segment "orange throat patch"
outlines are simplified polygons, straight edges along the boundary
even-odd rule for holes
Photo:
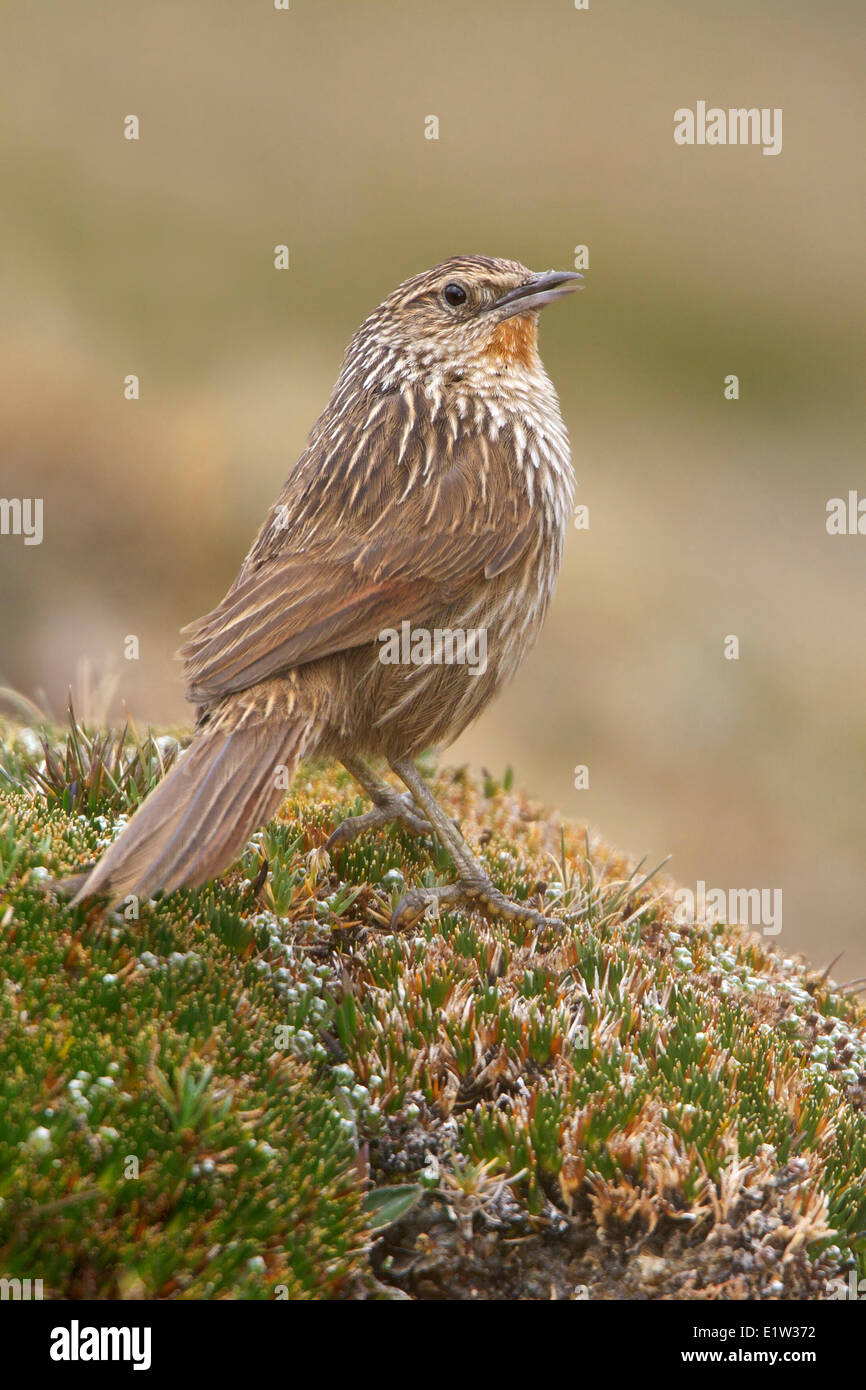
[[[513,316],[497,325],[490,336],[484,349],[484,355],[498,360],[509,366],[520,365],[526,367],[532,366],[537,357],[537,326],[536,317],[532,312]]]

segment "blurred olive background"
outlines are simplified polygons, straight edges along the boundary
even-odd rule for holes
[[[543,313],[542,354],[560,393],[590,531],[571,533],[559,593],[540,643],[512,686],[447,756],[499,774],[511,763],[518,783],[634,854],[674,854],[671,870],[686,885],[784,888],[783,952],[805,949],[843,981],[866,969],[864,822],[865,537],[828,537],[826,500],[866,486],[862,463],[864,335],[864,21],[860,4],[592,2],[584,13],[567,0],[430,0],[426,3],[296,0],[282,13],[268,0],[166,0],[25,4],[3,6],[0,87],[3,195],[0,210],[0,493],[45,498],[44,544],[0,538],[1,680],[62,710],[70,684],[94,716],[116,676],[109,712],[160,722],[187,718],[175,652],[178,628],[218,602],[329,394],[348,338],[368,311],[401,279],[456,252],[506,255],[538,268],[572,265],[576,244],[591,250],[586,292]],[[694,103],[784,108],[784,149],[676,147],[672,113]],[[141,401],[124,401],[123,378],[140,375]],[[290,246],[291,270],[273,269],[275,244]],[[741,400],[723,399],[725,374],[740,376]],[[741,660],[723,660],[723,638],[739,635]],[[140,636],[140,661],[123,660],[125,635]],[[590,766],[590,790],[573,790],[575,764]],[[124,116],[140,118],[141,141],[123,139]],[[439,142],[424,139],[424,118],[439,118]]]

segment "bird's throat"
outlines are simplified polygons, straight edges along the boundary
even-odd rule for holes
[[[508,367],[519,366],[530,368],[537,362],[537,330],[536,315],[529,313],[512,316],[496,325],[488,339],[484,349],[484,356],[497,360]]]

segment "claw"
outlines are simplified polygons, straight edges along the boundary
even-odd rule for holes
[[[365,831],[398,822],[415,834],[438,837],[447,849],[462,875],[455,883],[434,888],[409,889],[401,898],[391,915],[390,931],[413,926],[434,906],[437,914],[443,905],[460,905],[479,912],[486,917],[528,922],[537,927],[563,929],[564,923],[524,904],[512,901],[496,888],[470,853],[455,821],[456,835],[449,830],[450,823],[443,817],[441,826],[432,806],[426,815],[427,801],[419,788],[413,796],[413,779],[395,765],[394,769],[410,787],[410,791],[398,794],[381,783],[362,782],[376,805],[363,815],[348,818],[335,828],[324,847],[326,851],[348,844]]]
[[[389,930],[393,932],[415,925],[425,914],[433,899],[429,893],[425,893],[419,890],[410,890],[401,897],[391,916]]]
[[[410,889],[401,898],[391,916],[390,929],[394,931],[414,925],[422,918],[430,907],[435,907],[437,915],[442,904],[462,906],[480,911],[485,917],[498,917],[513,921],[527,921],[538,928],[545,927],[563,930],[565,925],[560,919],[547,917],[540,911],[509,899],[487,879],[477,880],[459,880],[454,884],[428,889]]]
[[[329,850],[349,844],[360,834],[397,822],[414,834],[432,835],[433,831],[428,823],[417,811],[411,799],[407,794],[399,795],[395,794],[393,798],[374,807],[369,811],[359,816],[347,818],[338,825],[327,841],[325,847]]]
[[[377,818],[370,822],[370,817],[374,813],[367,813],[363,815],[344,819],[335,829],[329,837],[325,844],[325,849],[329,851],[343,846],[349,843],[368,828],[375,828],[381,823]]]

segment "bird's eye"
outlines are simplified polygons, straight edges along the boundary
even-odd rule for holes
[[[454,282],[446,284],[442,292],[445,302],[451,307],[457,307],[464,304],[468,297],[465,289],[461,284]]]

